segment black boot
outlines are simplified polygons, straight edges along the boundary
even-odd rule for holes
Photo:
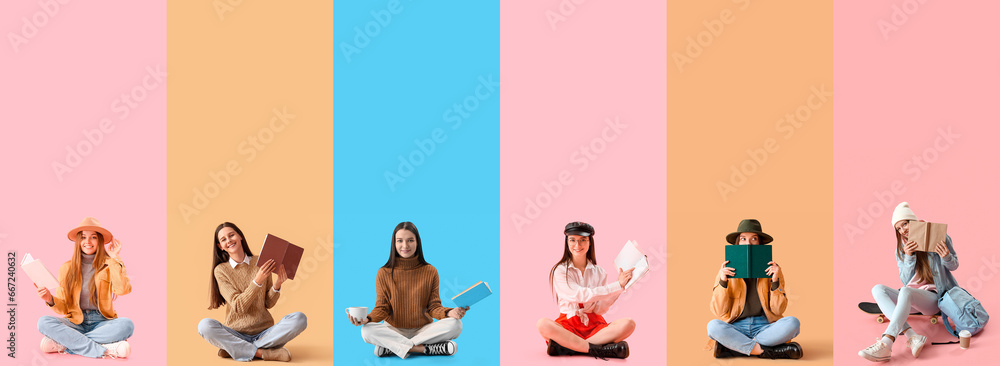
[[[609,358],[619,358],[623,359],[629,356],[628,342],[622,341],[615,343],[611,343],[600,345],[590,344],[590,349],[587,355],[606,360]]]
[[[763,352],[758,356],[759,358],[778,359],[799,359],[804,355],[799,344],[795,342],[790,342],[774,346],[761,346]]]
[[[714,352],[714,358],[725,358],[744,357],[749,356],[727,348],[720,343],[716,342],[716,346]]]
[[[547,353],[550,356],[565,356],[582,355],[584,354],[565,347],[550,339],[548,342]]]

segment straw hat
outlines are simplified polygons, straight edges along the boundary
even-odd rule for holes
[[[68,239],[72,241],[76,241],[77,234],[81,231],[95,231],[103,235],[105,245],[111,242],[113,238],[111,232],[101,226],[100,222],[96,218],[90,217],[85,217],[79,226],[69,231],[67,235]]]

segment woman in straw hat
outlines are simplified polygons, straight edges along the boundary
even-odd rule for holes
[[[48,353],[69,353],[95,358],[125,358],[130,354],[130,346],[126,340],[132,335],[134,327],[131,319],[119,317],[112,304],[116,296],[130,294],[131,286],[121,257],[122,243],[116,238],[94,218],[86,217],[81,224],[68,232],[67,238],[75,243],[71,259],[60,267],[59,274],[60,287],[53,296],[46,287],[38,288],[38,295],[61,317],[43,316],[38,320],[38,329],[45,336],[41,343],[42,351]],[[111,248],[105,250],[107,243]]]

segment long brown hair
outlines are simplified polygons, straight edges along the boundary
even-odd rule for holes
[[[930,257],[928,252],[915,252],[914,255],[916,257],[915,272],[915,276],[917,276],[918,282],[925,282],[932,283],[934,282],[933,275],[930,265]],[[894,228],[896,232],[897,244],[897,257],[901,260],[905,259],[905,253],[903,249],[903,242],[901,234]]]
[[[213,236],[213,262],[210,273],[210,301],[209,310],[214,309],[226,304],[225,298],[221,295],[218,284],[218,281],[215,276],[214,271],[217,266],[222,263],[228,262],[230,258],[229,253],[220,248],[218,234],[222,229],[228,227],[233,229],[241,238],[241,245],[246,256],[253,256],[243,232],[234,224],[229,222],[224,222],[217,227]]]
[[[564,251],[562,258],[551,268],[549,279],[550,289],[558,302],[558,294],[555,293],[553,284],[554,278],[554,273],[558,266],[565,264],[567,265],[572,262],[572,255],[568,247],[568,241],[569,235],[566,235],[564,239],[564,243],[563,247]],[[590,243],[587,254],[587,261],[595,265],[597,265],[595,250],[595,241],[593,236],[589,236],[589,243]]]
[[[412,222],[400,222],[394,229],[391,239],[389,259],[382,267],[390,269],[390,275],[394,280],[394,269],[398,255],[395,245],[395,235],[401,230],[406,230],[411,232],[414,234],[416,242],[416,247],[414,255],[416,258],[419,266],[428,264],[422,253],[422,245],[419,232]]]
[[[82,282],[82,257],[83,253],[81,245],[83,238],[82,230],[76,234],[75,244],[66,277],[61,284],[64,293],[67,297],[66,301],[69,303],[78,303],[80,292],[72,292],[71,289],[79,285],[82,290]],[[106,259],[109,257],[104,247],[105,244],[103,235],[99,232],[95,232],[97,236],[98,242],[97,248],[93,262],[94,274],[87,285],[90,290],[90,299],[95,306],[98,305],[98,293],[96,285],[96,273],[102,270],[106,267]]]

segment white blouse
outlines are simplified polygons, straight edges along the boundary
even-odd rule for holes
[[[553,286],[557,295],[560,313],[565,314],[567,318],[578,315],[582,324],[587,325],[589,321],[587,313],[605,314],[623,291],[622,285],[616,280],[606,285],[607,276],[603,269],[588,262],[583,273],[577,268],[568,263],[557,266],[553,275]]]

